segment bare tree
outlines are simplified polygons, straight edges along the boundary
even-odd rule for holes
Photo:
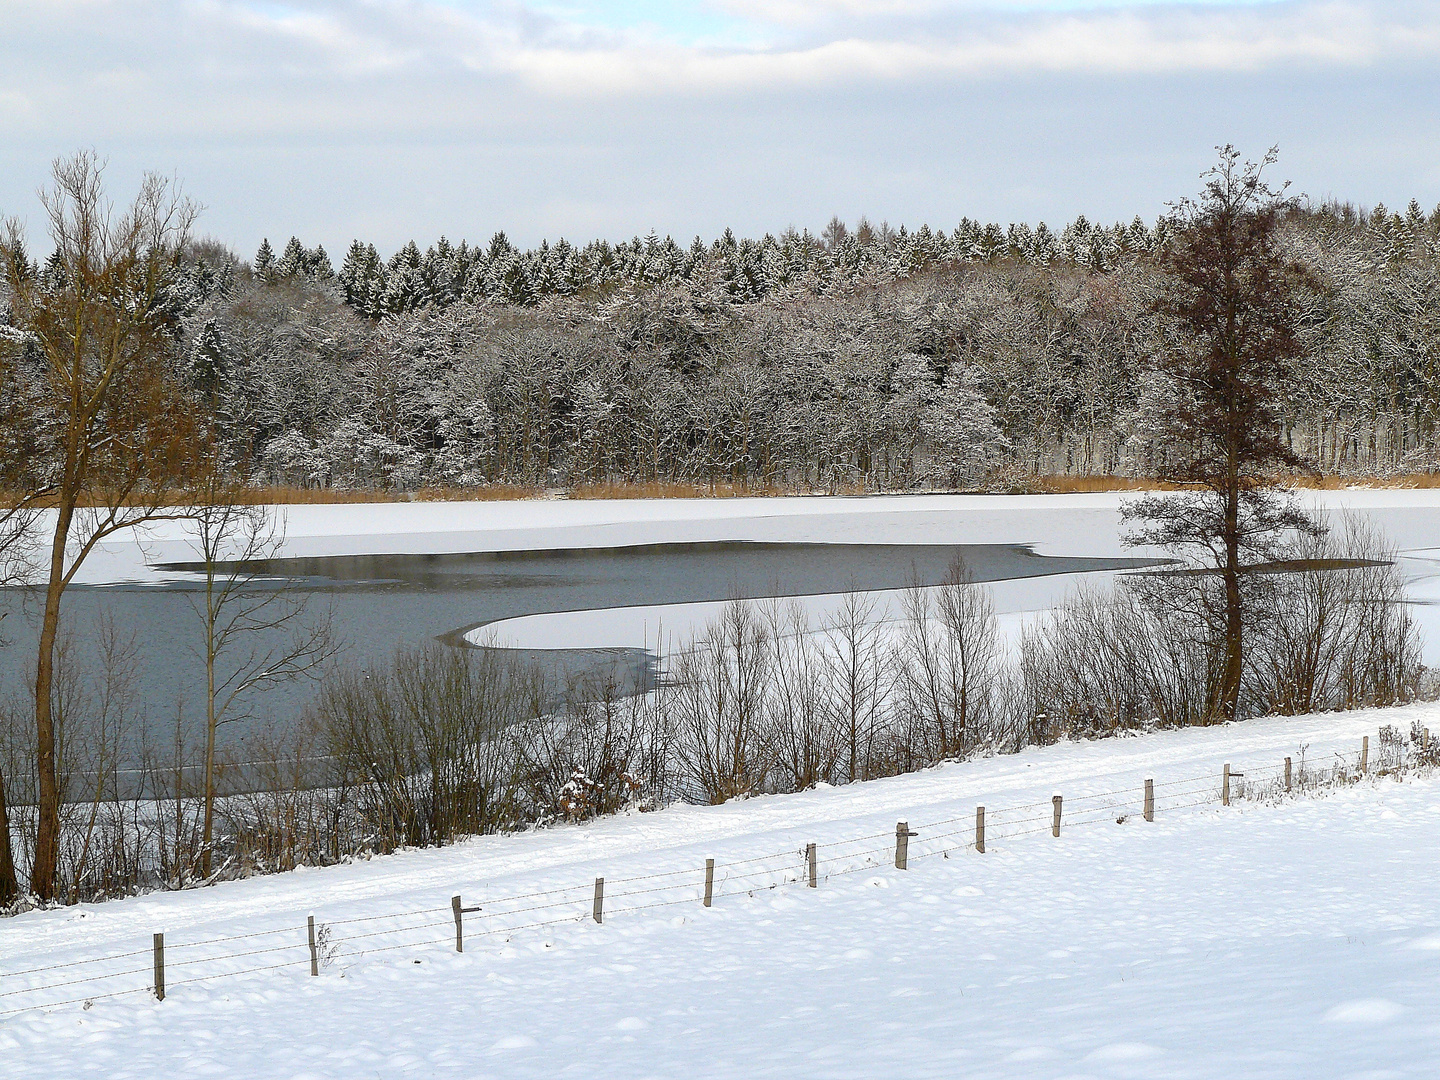
[[[117,214],[103,192],[102,165],[93,153],[85,152],[53,164],[53,187],[41,195],[56,250],[41,270],[30,263],[18,222],[10,221],[0,237],[0,266],[20,356],[4,367],[0,401],[26,400],[26,409],[0,411],[0,417],[25,429],[4,439],[15,451],[0,462],[0,491],[6,492],[1,545],[38,544],[43,548],[45,596],[39,631],[34,695],[38,826],[30,889],[49,900],[55,891],[60,811],[56,771],[52,691],[63,594],[90,553],[107,536],[173,515],[165,508],[204,451],[199,419],[172,367],[174,344],[170,289],[197,208],[162,177],[148,176],[131,207]]]
[[[825,620],[822,633],[823,661],[832,689],[829,702],[845,762],[847,781],[853,782],[871,777],[875,746],[892,682],[892,672],[884,646],[883,629],[877,618],[877,603],[865,594],[851,590],[845,594],[838,609]]]
[[[993,599],[988,590],[975,583],[962,558],[952,562],[944,582],[933,593],[916,579],[902,597],[906,620],[897,666],[901,690],[908,713],[920,724],[929,759],[938,760],[961,753],[975,741],[977,728],[990,719],[1001,671],[999,643]]]
[[[1247,616],[1245,564],[1272,558],[1287,532],[1316,528],[1277,484],[1277,470],[1304,466],[1282,437],[1278,397],[1284,380],[1305,351],[1297,327],[1306,273],[1284,250],[1278,235],[1283,216],[1294,204],[1266,182],[1262,173],[1276,158],[1273,148],[1260,163],[1240,164],[1238,152],[1226,146],[1198,201],[1184,201],[1175,208],[1176,234],[1160,260],[1166,275],[1156,307],[1172,331],[1163,364],[1168,390],[1155,422],[1172,451],[1160,477],[1187,488],[1182,494],[1149,496],[1126,505],[1124,519],[1138,524],[1128,537],[1130,543],[1158,545],[1186,556],[1219,577],[1219,596],[1203,586],[1194,593],[1215,625],[1219,674],[1209,719],[1235,719],[1242,687]]]
[[[204,565],[203,592],[190,600],[203,630],[200,648],[206,671],[206,713],[200,877],[207,880],[212,875],[217,732],[222,725],[247,718],[246,697],[259,688],[313,676],[336,655],[339,648],[329,612],[310,613],[308,595],[298,592],[293,581],[267,574],[263,562],[276,556],[284,541],[284,521],[271,506],[238,504],[236,491],[213,477],[199,491],[205,501],[191,510],[195,533],[192,542]]]

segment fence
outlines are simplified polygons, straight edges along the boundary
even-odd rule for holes
[[[1136,816],[1152,822],[1157,813],[1172,813],[1259,792],[1285,793],[1317,776],[1312,768],[1297,775],[1291,757],[1282,764],[1236,771],[1227,762],[1219,774],[1136,785],[1070,799],[1057,795],[1036,802],[1000,808],[977,807],[973,821],[968,814],[920,824],[899,821],[895,829],[838,841],[807,843],[799,848],[720,863],[709,858],[700,866],[499,897],[468,905],[457,894],[445,906],[317,923],[312,915],[302,923],[249,933],[176,943],[156,933],[149,947],[122,953],[0,973],[0,1018],[28,1011],[147,993],[162,1001],[175,989],[232,977],[307,967],[312,977],[337,956],[358,957],[409,949],[465,948],[465,943],[588,919],[598,924],[612,918],[684,905],[711,906],[726,899],[784,887],[818,888],[825,881],[892,863],[899,870],[926,858],[945,858],[967,849],[983,854],[996,843],[1049,833],[1057,839],[1070,829]],[[1369,736],[1363,739],[1353,767],[1339,754],[1329,771],[1336,779],[1354,779],[1370,771]],[[1431,750],[1428,728],[1421,743],[1427,756]],[[377,923],[398,921],[407,925],[369,928]],[[15,985],[29,976],[32,985]]]

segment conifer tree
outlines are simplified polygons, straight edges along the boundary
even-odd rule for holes
[[[262,282],[268,284],[273,280],[275,265],[275,257],[267,238],[262,239],[262,243],[256,254],[252,268],[255,275]]]

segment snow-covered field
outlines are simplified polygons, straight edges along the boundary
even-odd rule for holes
[[[1305,745],[1311,763],[1354,753],[1383,724],[1440,726],[1440,707],[1425,705],[1066,744],[844,788],[636,815],[171,894],[22,915],[0,926],[0,1008],[147,986],[151,932],[166,933],[171,991],[162,1004],[141,993],[0,1016],[0,1075],[7,1077],[749,1077],[1397,1077],[1440,1075],[1440,778],[1367,781],[1326,798],[1216,806],[1222,764],[1260,780]],[[312,913],[340,939],[336,960],[311,979],[302,926]],[[99,974],[76,960],[132,952],[104,970],[138,973],[31,995],[24,987]],[[454,953],[448,901],[456,892],[485,911],[467,917],[467,952]],[[907,871],[891,866],[895,822],[904,819],[917,831]],[[805,843],[819,843],[819,888],[798,881]],[[1143,779],[1156,779],[1160,810],[1153,824],[1138,816]],[[969,850],[976,804],[990,816],[987,854]],[[700,906],[700,867],[717,859],[716,905]],[[593,878],[607,878],[607,920],[589,919]],[[1064,794],[1067,818],[1059,840],[1049,836],[1050,796]],[[289,966],[230,977],[207,976],[279,963]]]

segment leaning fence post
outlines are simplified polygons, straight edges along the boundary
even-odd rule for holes
[[[806,851],[806,856],[808,867],[808,887],[813,888],[817,888],[817,845],[813,842],[807,844]]]
[[[977,806],[976,815],[975,838],[975,846],[978,853],[984,853],[986,849],[985,846],[985,808],[982,806]]]
[[[1146,779],[1144,787],[1144,808],[1143,813],[1144,819],[1148,822],[1153,822],[1154,818],[1154,783],[1153,779]]]
[[[907,869],[908,859],[908,837],[919,835],[909,830],[908,822],[897,822],[896,833],[895,867],[902,870]]]
[[[310,955],[311,977],[318,977],[318,951],[317,947],[314,915],[309,915],[308,920],[308,942]]]
[[[153,938],[153,987],[155,995],[158,1001],[163,1001],[166,995],[165,980],[164,939],[163,933],[154,933]]]
[[[462,901],[460,895],[454,895],[451,904],[455,927],[455,949],[457,953],[463,953],[463,938]]]
[[[1284,777],[1285,791],[1288,793],[1292,791],[1292,761],[1291,757],[1287,756],[1284,763]]]
[[[705,868],[705,880],[703,906],[708,907],[712,906],[714,872],[715,862],[713,858],[707,858]]]
[[[1360,773],[1363,774],[1367,772],[1368,764],[1368,749],[1369,741],[1368,736],[1362,736],[1362,747],[1360,761]]]
[[[1057,794],[1052,797],[1053,810],[1052,831],[1052,836],[1059,838],[1061,825],[1062,809],[1062,796]]]
[[[1231,768],[1229,762],[1223,765],[1222,786],[1222,805],[1226,806],[1230,806],[1230,786]]]
[[[598,924],[603,922],[604,877],[597,877],[595,880],[592,916],[594,921]]]

